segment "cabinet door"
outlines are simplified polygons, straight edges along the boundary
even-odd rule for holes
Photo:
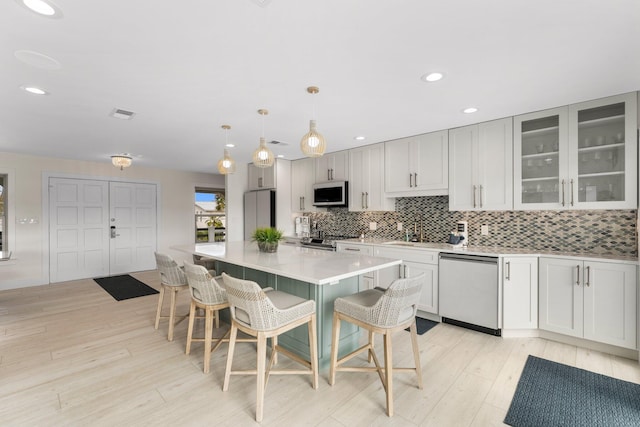
[[[413,182],[415,190],[429,192],[429,195],[448,194],[448,131],[440,131],[416,136],[413,140],[410,161],[410,169],[415,173]]]
[[[351,150],[349,157],[349,171],[350,175],[349,182],[349,211],[361,211],[365,210],[365,189],[366,183],[365,179],[366,173],[365,165],[366,151],[365,149],[360,148]]]
[[[409,162],[411,157],[410,152],[410,144],[414,138],[405,138],[396,140],[385,142],[385,190],[387,193],[400,192],[404,192],[413,190],[413,172],[410,168]]]
[[[349,179],[348,170],[349,166],[348,159],[348,150],[334,153],[327,154],[315,159],[316,172],[315,173],[315,182],[340,181],[344,181]]]
[[[574,207],[585,208],[615,209],[636,208],[637,138],[636,134],[637,120],[637,107],[635,94],[627,94],[569,106],[569,174],[573,184],[569,190]]]
[[[541,257],[539,261],[539,328],[545,330],[578,337],[583,337],[583,289],[580,278],[583,272],[583,262],[574,260]]]
[[[252,164],[248,164],[248,178],[249,182],[248,184],[249,190],[272,189],[276,189],[276,163],[270,167],[264,168],[259,168]]]
[[[636,349],[636,298],[637,274],[635,265],[618,264],[614,263],[586,261],[584,269],[584,338],[627,348]]]
[[[478,187],[478,205],[481,210],[513,210],[513,144],[512,117],[488,122],[478,124],[478,175],[476,183]]]
[[[422,273],[425,273],[424,282],[419,302],[418,309],[429,313],[438,314],[438,264],[427,264],[411,262],[405,262],[402,269],[403,277],[414,277]]]
[[[514,209],[560,209],[568,206],[567,190],[568,174],[568,150],[567,107],[553,109],[514,117],[514,168],[513,172],[514,190]]]
[[[315,212],[316,208],[312,205],[313,199],[313,195],[314,159],[310,158],[306,158],[291,162],[291,181],[292,195],[291,206],[292,212]]]
[[[384,144],[380,143],[360,148],[354,149],[349,152],[349,170],[350,174],[349,185],[349,211],[376,211],[393,210],[395,200],[386,198],[384,192]]]
[[[476,176],[477,178],[477,173],[478,125],[473,125],[449,130],[449,210],[474,210],[478,208]]]
[[[508,257],[503,259],[503,329],[538,329],[538,267],[537,258],[533,257]]]

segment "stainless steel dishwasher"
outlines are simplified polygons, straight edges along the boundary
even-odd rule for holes
[[[451,253],[441,253],[439,259],[439,313],[443,322],[457,325],[500,336],[498,313],[499,295],[498,257]]]

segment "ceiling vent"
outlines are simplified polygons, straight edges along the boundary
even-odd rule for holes
[[[272,0],[252,0],[254,3],[261,7],[265,7],[268,6],[271,1]]]
[[[280,141],[274,140],[273,140],[269,142],[269,144],[276,145],[286,146],[289,144]]]
[[[111,111],[110,116],[116,118],[124,120],[131,120],[135,114],[134,112],[116,108]]]

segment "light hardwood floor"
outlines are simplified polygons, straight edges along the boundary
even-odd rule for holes
[[[226,344],[212,356],[210,374],[202,373],[203,343],[195,343],[189,356],[184,355],[187,321],[177,325],[173,343],[166,340],[167,322],[162,322],[159,331],[153,329],[157,295],[117,302],[90,279],[0,292],[0,425],[17,426],[213,425],[228,426],[255,425],[255,377],[233,377],[228,392],[221,391],[227,349]],[[308,376],[278,376],[270,378],[265,399],[264,426],[358,426],[381,425],[414,426],[483,426],[502,425],[526,358],[530,354],[630,381],[640,383],[638,362],[537,338],[502,339],[441,323],[419,339],[425,389],[417,390],[415,376],[404,374],[395,375],[395,416],[389,419],[385,414],[385,394],[376,374],[338,373],[334,387],[327,385],[327,372],[321,373],[319,390],[312,390]],[[412,357],[408,332],[394,335],[394,361],[411,367]],[[234,367],[253,366],[255,355],[253,344],[238,344]],[[132,274],[157,289],[159,282],[156,271]],[[188,312],[189,292],[180,292],[178,313]]]

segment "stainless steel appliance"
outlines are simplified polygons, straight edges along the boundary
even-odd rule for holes
[[[244,239],[249,241],[254,230],[259,227],[276,227],[276,214],[275,191],[271,190],[261,190],[244,193]]]
[[[499,295],[498,257],[451,253],[441,253],[439,259],[439,312],[443,322],[465,327],[499,336],[501,335],[498,313]]]
[[[314,184],[313,187],[313,205],[323,207],[348,207],[348,181],[332,181],[330,182]]]
[[[300,241],[302,246],[311,247],[317,249],[327,250],[331,251],[335,251],[337,242],[339,240],[350,239],[355,237],[351,236],[338,236],[326,235],[321,238],[304,238]]]

